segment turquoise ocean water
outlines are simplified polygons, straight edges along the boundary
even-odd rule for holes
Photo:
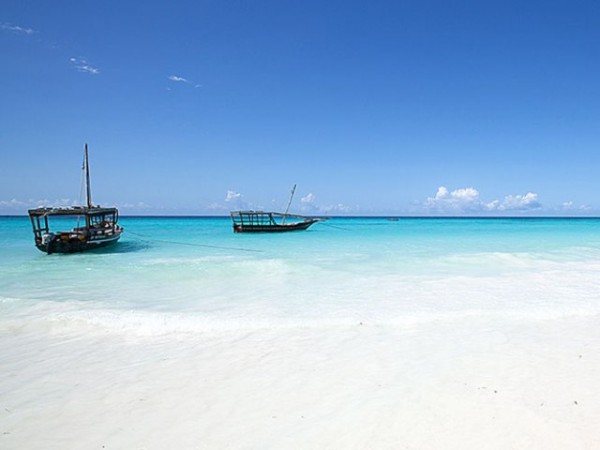
[[[148,334],[177,332],[190,333],[228,329],[250,329],[295,326],[342,326],[359,322],[405,326],[477,316],[523,318],[600,314],[600,219],[435,219],[401,218],[395,222],[382,218],[335,218],[315,225],[307,231],[282,234],[233,234],[229,218],[121,218],[125,232],[120,242],[112,248],[79,254],[49,256],[35,249],[29,220],[25,217],[0,217],[0,329],[78,329]]]

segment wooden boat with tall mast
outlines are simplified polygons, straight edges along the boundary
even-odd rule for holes
[[[56,253],[75,253],[104,247],[116,243],[124,230],[118,223],[119,214],[117,208],[94,206],[92,202],[90,180],[88,149],[89,145],[85,144],[84,164],[86,189],[86,206],[75,206],[67,208],[43,207],[28,210],[33,229],[35,244],[38,249],[49,254]],[[51,231],[51,222],[60,226],[75,225],[72,229],[65,231]]]
[[[233,223],[233,229],[235,233],[250,232],[283,232],[290,231],[305,230],[315,223],[324,219],[288,214],[288,212],[296,189],[296,185],[294,185],[285,213],[258,211],[231,211],[230,215]],[[291,223],[287,220],[291,218]]]

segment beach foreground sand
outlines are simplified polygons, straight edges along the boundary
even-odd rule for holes
[[[403,327],[358,322],[351,326],[261,328],[204,333],[166,333],[159,336],[120,334],[114,330],[101,329],[64,333],[59,324],[46,330],[22,329],[2,330],[0,342],[0,449],[165,449],[284,449],[600,449],[600,331],[597,316],[567,316],[540,320],[525,320],[506,317],[467,317]]]

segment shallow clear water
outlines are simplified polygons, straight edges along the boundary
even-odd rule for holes
[[[36,327],[62,328],[79,327],[140,333],[197,332],[225,329],[297,326],[336,326],[360,322],[406,326],[438,320],[459,320],[467,316],[553,317],[576,314],[600,314],[600,219],[434,219],[336,218],[315,225],[307,231],[282,234],[233,234],[229,218],[122,218],[120,222],[126,230],[120,242],[112,248],[72,255],[47,255],[35,249],[29,219],[24,217],[0,217],[0,329]]]

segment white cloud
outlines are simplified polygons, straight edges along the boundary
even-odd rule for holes
[[[335,213],[340,213],[347,214],[358,210],[358,207],[353,207],[340,203],[336,204],[318,207],[319,212],[328,214]]]
[[[100,73],[99,69],[96,68],[90,65],[89,64],[85,59],[72,57],[70,61],[75,67],[79,72],[81,72],[93,74],[98,74]]]
[[[209,209],[216,210],[222,209],[226,210],[230,210],[232,209],[239,210],[254,209],[255,205],[244,200],[244,197],[241,193],[234,190],[228,190],[225,197],[223,207],[221,208],[215,203],[211,204]]]
[[[227,211],[230,209],[220,203],[215,202],[208,204],[206,207],[207,210],[217,212],[222,212]]]
[[[315,196],[313,193],[309,193],[304,197],[301,198],[301,202],[305,204],[310,204],[314,203],[316,197]]]
[[[541,208],[541,204],[538,200],[538,194],[529,192],[524,195],[512,195],[506,196],[503,202],[498,206],[498,210],[505,211],[519,211],[537,209]]]
[[[182,84],[187,85],[196,89],[202,88],[201,84],[197,83],[193,80],[177,75],[169,75],[167,78],[168,80],[173,82]],[[167,90],[172,90],[169,88],[167,88]]]
[[[63,208],[79,204],[72,199],[67,198],[50,200],[48,199],[35,199],[21,200],[14,198],[10,200],[0,200],[0,214],[4,213],[15,214],[25,214],[28,209],[43,207],[52,207]]]
[[[119,208],[134,209],[149,209],[153,208],[152,206],[142,201],[140,201],[136,203],[128,202],[121,203],[117,205]]]
[[[235,191],[229,190],[228,189],[225,200],[226,202],[230,202],[235,201],[241,199],[242,195],[241,193]]]
[[[7,32],[12,33],[18,34],[31,35],[37,33],[36,31],[30,28],[25,28],[17,25],[13,25],[9,23],[4,23],[0,24],[0,29]]]
[[[574,202],[572,201],[567,201],[569,202],[564,202],[561,206],[562,209],[570,210],[574,209]]]
[[[29,206],[25,202],[12,198],[14,199],[8,200],[0,200],[0,207],[5,208],[25,207]]]
[[[427,198],[423,205],[427,210],[432,212],[457,214],[470,213],[480,213],[498,211],[524,211],[540,209],[542,206],[536,193],[529,192],[523,195],[508,195],[501,201],[496,199],[489,202],[485,202],[481,200],[479,191],[472,187],[457,189],[453,191],[449,191],[445,186],[440,186],[437,191],[434,197]]]
[[[485,208],[485,205],[481,202],[478,191],[472,187],[457,189],[451,192],[444,186],[440,186],[437,191],[434,197],[429,197],[425,202],[425,207],[431,210],[441,212],[465,212],[481,210]]]
[[[171,75],[167,78],[171,81],[178,82],[189,83],[189,82],[186,78],[175,75]]]
[[[593,209],[590,205],[582,204],[584,205],[577,205],[572,201],[567,201],[562,204],[560,208],[561,211],[577,212],[577,211],[581,212],[585,212],[590,211]]]
[[[440,186],[438,189],[434,198],[436,200],[440,200],[448,198],[449,194],[449,193],[446,187],[444,186]]]
[[[324,214],[322,215],[338,214],[347,214],[360,211],[360,207],[356,206],[354,207],[346,205],[342,203],[323,205],[317,203],[317,196],[311,192],[300,199],[299,211],[304,214],[315,215]]]

